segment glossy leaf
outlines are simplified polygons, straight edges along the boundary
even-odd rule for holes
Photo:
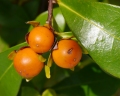
[[[53,9],[53,17],[54,17],[53,23],[55,23],[55,24],[53,24],[53,25],[55,29],[58,29],[59,31],[63,31],[65,29],[65,25],[66,25],[65,20],[60,10],[58,7]],[[48,11],[46,11],[37,16],[37,18],[34,20],[40,22],[40,25],[44,25],[45,24],[48,16]],[[29,31],[34,27],[30,26]],[[54,20],[56,21],[54,22]],[[55,25],[55,26],[54,26]]]
[[[22,79],[21,76],[19,76],[17,72],[15,70],[13,66],[13,65],[12,61],[8,59],[8,55],[11,51],[19,49],[21,46],[25,46],[26,44],[27,43],[23,43],[21,44],[16,46],[9,49],[5,51],[0,54],[0,63],[1,61],[0,66],[0,96],[16,96],[18,92],[21,82]]]
[[[103,69],[110,74],[111,74],[116,77],[120,78],[120,7],[108,4],[96,2],[91,2],[83,0],[58,0],[58,3],[65,18],[70,28],[73,32],[77,38],[83,45],[88,51],[90,55],[99,66]]]
[[[64,31],[66,24],[65,20],[63,16],[59,7],[55,8],[54,7],[53,14],[54,18],[56,22],[59,29],[59,31]]]

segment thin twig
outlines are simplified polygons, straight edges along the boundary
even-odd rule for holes
[[[53,4],[52,0],[49,0],[48,11],[48,17],[46,23],[50,25],[51,26],[52,25],[52,21],[53,9]]]

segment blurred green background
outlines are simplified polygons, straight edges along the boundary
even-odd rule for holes
[[[48,10],[47,9],[48,1],[46,0],[0,0],[0,45],[2,44],[4,45],[0,46],[0,51],[5,50],[7,47],[8,46],[10,47],[22,42],[25,41],[24,38],[25,35],[28,31],[29,25],[25,24],[25,22],[32,20],[34,20],[38,15],[44,11]],[[5,44],[5,45],[2,43],[3,41]]]
[[[90,59],[91,64],[84,68],[79,68],[79,65],[74,72],[64,69],[57,67],[59,66],[54,65],[51,70],[52,76],[52,78],[48,80],[49,79],[46,79],[44,71],[41,72],[39,76],[35,77],[33,80],[28,83],[27,84],[25,80],[23,80],[19,91],[17,96],[40,96],[39,94],[43,93],[44,95],[41,96],[120,96],[120,80],[111,76],[107,74],[98,67],[88,56],[84,55],[83,56],[83,62],[85,58],[86,59]],[[25,22],[33,20],[35,20],[38,15],[47,10],[48,2],[47,0],[0,0],[0,52],[1,52],[9,48],[25,41],[25,35],[28,31],[30,25],[25,24]],[[118,5],[120,5],[120,1],[118,0],[97,0],[100,2],[104,2],[113,4]],[[82,63],[86,64],[89,62],[84,62]],[[93,1],[97,1],[95,0],[90,0]],[[56,93],[58,94],[60,95],[56,95]],[[51,93],[52,95],[49,94]]]

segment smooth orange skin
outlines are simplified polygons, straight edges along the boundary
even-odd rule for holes
[[[40,26],[33,28],[33,31],[32,29],[28,37],[28,42],[30,46],[35,52],[40,53],[44,53],[50,50],[54,42],[54,36],[53,32],[50,32],[52,31],[47,28],[43,26]]]
[[[52,51],[52,57],[55,63],[60,67],[65,68],[69,68],[67,69],[73,68],[78,64],[81,59],[82,55],[82,51],[80,47],[76,41],[72,40],[62,40],[58,42],[58,48]]]
[[[27,79],[30,79],[34,77],[40,73],[40,72],[43,68],[44,64],[41,62],[40,61],[38,55],[39,54],[37,54],[30,48],[25,48],[20,50],[19,50],[14,58],[13,63],[16,70],[21,76]]]

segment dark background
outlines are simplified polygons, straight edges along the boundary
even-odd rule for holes
[[[47,10],[48,1],[46,0],[0,0],[0,38],[6,42],[9,46],[9,47],[13,46],[17,44],[25,41],[24,39],[25,35],[28,31],[29,25],[25,24],[25,22],[33,20],[41,13],[42,13],[42,12]]]

